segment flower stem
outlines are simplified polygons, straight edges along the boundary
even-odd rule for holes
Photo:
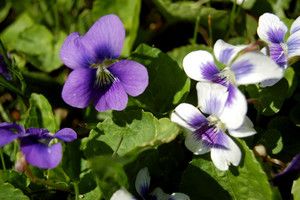
[[[79,200],[79,194],[80,196],[79,192],[79,189],[78,182],[73,182],[74,189],[75,195],[75,200]]]
[[[6,170],[5,161],[3,156],[3,152],[1,148],[0,150],[0,154],[2,166],[3,170]]]
[[[201,11],[199,15],[198,15],[196,19],[194,31],[192,43],[194,46],[197,42],[197,38],[199,26],[199,24],[201,17]]]
[[[52,182],[48,180],[42,179],[35,176],[33,174],[29,168],[27,167],[25,171],[25,175],[31,180],[31,182],[38,184],[44,185],[47,186],[54,188],[56,190],[71,192],[68,186],[64,186],[64,185]]]

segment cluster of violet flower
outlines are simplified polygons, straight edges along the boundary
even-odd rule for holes
[[[285,43],[285,36],[287,32],[287,28],[281,20],[274,14],[266,13],[259,17],[257,34],[268,46],[260,51],[249,51],[246,45],[242,45],[234,46],[219,39],[215,44],[213,50],[213,55],[206,51],[200,50],[191,52],[184,57],[183,62],[183,66],[186,73],[191,79],[198,81],[196,86],[198,98],[198,103],[197,107],[186,103],[183,103],[177,106],[171,115],[171,120],[185,128],[187,131],[185,142],[186,147],[196,155],[203,154],[209,152],[214,165],[220,170],[228,170],[230,165],[238,166],[242,156],[239,148],[229,135],[236,137],[246,137],[255,134],[256,132],[250,119],[246,116],[247,110],[247,102],[245,97],[238,87],[240,85],[255,84],[259,83],[264,87],[273,85],[283,77],[289,61],[292,57],[300,55],[300,16],[295,20],[291,27],[290,35]],[[222,70],[218,69],[220,65]],[[226,129],[229,134],[226,134]]]
[[[62,158],[62,147],[61,143],[56,142],[57,139],[61,140],[65,142],[70,142],[76,139],[77,135],[75,131],[69,128],[64,128],[58,131],[54,134],[51,134],[47,129],[41,128],[30,128],[26,129],[22,126],[14,123],[2,122],[4,123],[0,123],[0,132],[1,134],[0,147],[2,147],[7,144],[8,144],[17,139],[20,143],[20,148],[26,162],[32,165],[40,168],[47,169],[55,168],[60,162]]]

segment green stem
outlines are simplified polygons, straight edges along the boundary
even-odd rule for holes
[[[196,19],[194,31],[192,43],[194,46],[197,42],[197,38],[199,26],[199,24],[201,17],[201,11],[199,15],[198,15]]]
[[[4,170],[6,170],[5,159],[4,161],[3,153],[2,149],[0,149],[0,153],[1,161],[3,169]]]
[[[229,30],[226,35],[226,38],[229,37],[230,34],[233,30],[235,17],[236,11],[236,0],[235,0],[233,4],[233,7],[230,14],[229,23]]]
[[[119,149],[123,140],[123,135],[122,135],[120,140],[118,144],[116,149],[114,151],[112,155],[113,159],[117,154],[117,152]]]
[[[9,117],[5,111],[1,103],[0,104],[0,112],[1,116],[4,121],[9,122],[11,121]]]
[[[78,182],[73,182],[74,189],[75,195],[75,200],[79,200],[79,195],[80,195],[79,191],[79,187]]]
[[[57,190],[71,192],[68,186],[63,186],[65,185],[55,183],[48,180],[42,179],[37,177],[32,174],[31,170],[27,167],[27,169],[25,171],[26,176],[31,180],[31,182],[38,184],[39,184],[51,187]]]

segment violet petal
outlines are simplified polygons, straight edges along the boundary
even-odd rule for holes
[[[67,80],[64,85],[62,92],[62,97],[65,102],[70,105],[74,107],[80,108],[84,108],[88,106],[94,94],[93,95],[94,89],[93,91],[95,81],[96,71],[92,69],[88,69],[80,68],[71,72]]]
[[[32,165],[40,168],[47,169],[55,168],[60,162],[62,158],[62,147],[60,143],[55,144],[51,146],[49,146],[45,144],[32,142],[33,141],[26,139],[28,138],[25,138],[21,140],[21,150],[24,155],[27,162]]]
[[[75,131],[73,129],[69,128],[64,128],[62,129],[57,132],[56,133],[54,136],[54,137],[64,141],[66,142],[70,142],[76,139],[77,139],[77,135]]]
[[[145,67],[139,63],[138,63],[134,61],[126,60],[122,60],[118,62],[109,67],[108,69],[113,75],[119,79],[123,86],[126,92],[127,93],[132,96],[137,96],[144,92],[148,84],[148,73]]]
[[[86,34],[82,37],[82,41],[87,49],[91,52],[93,57],[101,61],[106,58],[110,58],[114,59],[119,57],[121,53],[125,36],[125,30],[123,25],[120,19],[116,15],[110,14],[112,15],[107,15],[102,17],[96,22],[93,25]]]
[[[98,93],[99,91],[98,97],[95,98],[95,106],[97,111],[102,112],[100,111],[113,110],[122,110],[126,108],[128,97],[122,84],[117,78],[112,84],[112,85],[107,88],[103,90],[101,90],[99,89]]]

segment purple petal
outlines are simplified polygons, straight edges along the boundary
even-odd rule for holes
[[[282,48],[281,44],[273,43],[275,44],[270,44],[269,47],[270,57],[281,67],[285,69],[287,66],[287,56],[285,54],[283,47]]]
[[[1,128],[0,129],[0,147],[2,147],[7,144],[11,142],[20,136],[12,131]]]
[[[107,88],[104,90],[100,90],[98,91],[99,93],[95,100],[95,104],[96,110],[100,112],[108,110],[122,110],[126,108],[128,97],[122,84],[117,78],[112,84],[112,85]]]
[[[2,74],[6,80],[11,80],[12,78],[12,77],[8,70],[6,63],[5,63],[2,55],[0,53],[0,74]]]
[[[125,36],[125,30],[123,25],[120,19],[116,15],[110,14],[112,15],[107,15],[102,17],[96,22],[93,25],[89,30],[82,38],[82,42],[89,51],[89,52],[93,53],[93,57],[98,59],[100,62],[106,58],[117,58],[120,56],[122,49]]]
[[[77,135],[75,131],[73,129],[69,128],[64,128],[55,133],[54,137],[64,141],[66,142],[70,142],[76,139],[77,139]]]
[[[60,53],[60,57],[63,63],[67,66],[72,69],[81,68],[85,68],[89,67],[90,63],[93,63],[91,56],[91,55],[87,50],[83,44],[80,37],[79,33],[74,32],[69,35],[65,40],[61,48]]]
[[[267,33],[269,41],[271,41],[273,43],[280,43],[284,42],[284,37],[286,33],[287,32],[283,29],[270,29]]]
[[[90,101],[92,100],[94,93],[94,89],[93,91],[95,81],[96,71],[92,69],[78,68],[80,69],[73,70],[68,77],[67,81],[66,81],[62,91],[62,97],[65,102],[70,105],[74,107],[80,108],[84,108],[88,106]]]
[[[22,139],[21,142],[21,150],[24,155],[27,162],[34,166],[45,169],[55,168],[60,162],[62,158],[62,147],[60,143],[55,144],[49,147],[48,145],[41,143],[35,143],[30,140],[26,139]]]
[[[234,62],[231,67],[231,70],[234,72],[236,80],[237,80],[238,82],[239,78],[243,77],[243,76],[248,74],[252,72],[250,71],[253,71],[253,64],[248,60],[242,60],[240,61]]]
[[[51,135],[49,131],[47,129],[41,128],[29,128],[26,130],[26,134],[22,137],[29,137],[34,138],[38,140],[39,139],[53,139],[53,135]]]
[[[25,133],[24,127],[21,126],[14,123],[2,122],[4,123],[0,123],[0,147],[1,147],[11,142],[15,139],[21,136]]]
[[[148,73],[145,67],[142,65],[134,61],[126,60],[122,60],[118,62],[109,67],[108,69],[113,75],[119,79],[124,88],[126,92],[127,93],[132,96],[137,96],[144,92],[144,91],[148,85]]]
[[[298,31],[289,36],[287,43],[288,53],[288,58],[291,58],[295,56],[300,56],[300,31]]]

